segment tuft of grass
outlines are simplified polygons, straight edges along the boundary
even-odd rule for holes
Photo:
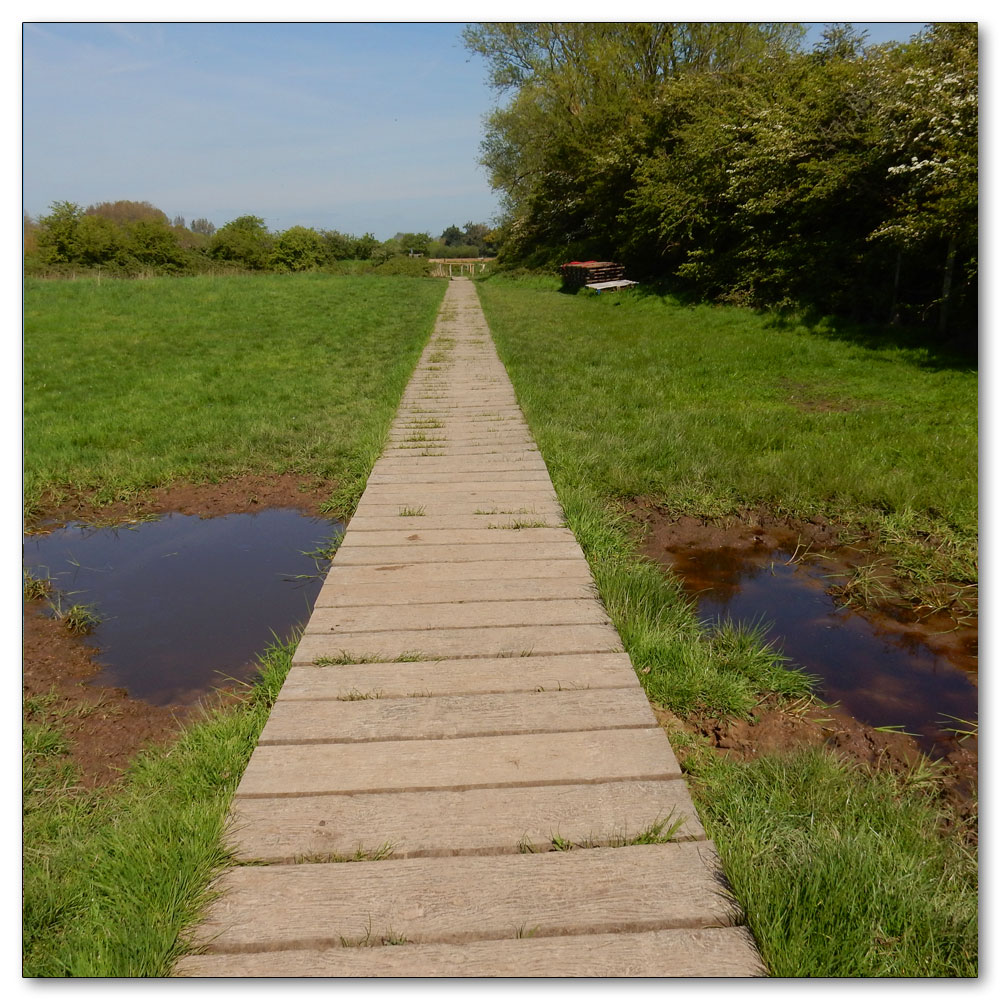
[[[404,651],[394,657],[388,657],[377,654],[354,654],[346,650],[341,650],[339,654],[334,656],[322,656],[314,659],[313,665],[320,666],[351,665],[355,664],[416,662],[427,661],[433,658],[419,651]]]
[[[346,694],[337,696],[337,701],[347,701],[376,700],[382,698],[384,693],[381,689],[362,692],[361,690],[353,689]]]
[[[49,603],[53,615],[64,624],[71,633],[79,635],[88,634],[100,624],[102,620],[94,604],[87,604],[75,603],[67,607],[63,605],[61,595],[57,594]]]
[[[36,577],[28,571],[23,571],[23,600],[27,602],[42,600],[46,598],[50,593],[52,584],[50,579]]]
[[[364,932],[359,937],[351,938],[344,936],[340,937],[340,947],[355,947],[353,948],[403,945],[408,943],[407,939],[390,928],[380,934],[373,932],[370,917]]]
[[[542,520],[525,520],[517,519],[512,522],[505,524],[491,524],[487,527],[492,529],[519,530],[529,528],[541,528],[548,527],[547,523]]]
[[[425,516],[426,510],[424,506],[404,506],[399,508],[398,515],[403,517]]]
[[[978,973],[977,865],[974,855],[956,838],[942,838],[937,831],[941,816],[934,799],[886,772],[873,774],[850,769],[828,754],[810,750],[790,758],[766,757],[742,765],[715,755],[697,755],[687,760],[703,822],[725,858],[728,879],[747,912],[749,925],[773,977],[975,977]]]
[[[56,726],[26,724],[24,761],[23,974],[27,977],[165,977],[185,948],[183,932],[195,923],[211,895],[210,882],[232,859],[222,839],[229,803],[290,664],[293,646],[273,646],[262,655],[259,678],[239,705],[205,710],[202,720],[186,728],[171,746],[146,751],[131,764],[120,783],[110,789],[88,790],[75,785],[76,777],[64,754],[69,745]]]

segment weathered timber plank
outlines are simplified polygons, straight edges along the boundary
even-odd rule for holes
[[[376,545],[355,543],[353,538],[348,535],[336,554],[336,565],[378,565],[403,562],[478,562],[492,560],[582,560],[580,547],[575,540],[533,543],[522,539],[516,534],[512,537],[497,534],[509,540],[489,543]]]
[[[488,519],[477,527],[436,529],[419,525],[413,528],[404,528],[397,525],[380,531],[352,531],[342,545],[365,546],[413,546],[440,545],[453,546],[475,544],[529,544],[536,546],[541,543],[559,543],[576,545],[575,537],[569,529],[564,527],[542,527],[514,529],[490,528]]]
[[[558,579],[502,580],[498,581],[480,580],[422,584],[413,586],[385,584],[357,584],[345,586],[329,581],[322,587],[315,601],[315,608],[331,607],[344,608],[372,606],[391,606],[397,604],[415,606],[426,604],[489,601],[497,602],[526,600],[545,601],[596,598],[594,586],[588,582]]]
[[[449,562],[420,562],[410,559],[373,565],[354,565],[340,564],[335,560],[326,579],[333,584],[349,586],[358,583],[384,583],[392,579],[401,583],[448,582],[467,580],[492,580],[561,579],[588,582],[592,580],[587,564],[581,559],[522,559],[514,561],[492,560]]]
[[[522,691],[601,689],[635,685],[635,675],[628,657],[623,653],[439,660],[430,664],[423,662],[348,664],[325,666],[294,666],[290,669],[277,700],[338,699],[356,694],[386,697],[428,696],[447,694],[483,694]]]
[[[653,830],[679,841],[706,839],[683,780],[596,783],[592,784],[301,797],[276,799],[236,799],[227,840],[240,859],[272,863],[377,856],[400,857],[541,852],[553,849],[556,842],[581,846],[621,845]]]
[[[534,533],[545,528],[564,528],[560,512],[543,514],[515,515],[491,515],[455,514],[448,516],[424,513],[417,515],[401,515],[396,508],[385,514],[363,512],[351,518],[350,528],[356,534],[396,530],[411,534],[446,530],[465,531],[473,530],[508,531],[518,531],[526,533],[521,537],[530,539],[536,537]]]
[[[637,685],[626,688],[392,698],[362,697],[345,701],[315,700],[310,701],[277,699],[261,734],[259,746],[278,745],[434,739],[633,728],[647,728],[657,724],[643,692]]]
[[[432,944],[374,948],[337,948],[250,954],[189,956],[180,960],[175,975],[204,977],[342,977],[537,978],[585,977],[590,978],[643,977],[678,978],[705,977],[721,978],[766,976],[750,931],[741,926],[713,928],[680,929],[622,934],[600,934],[471,942],[461,945]]]
[[[258,747],[252,755],[236,794],[241,797],[282,796],[449,788],[508,787],[541,784],[601,783],[618,780],[669,779],[681,773],[661,729],[643,730],[615,730],[420,741]]]
[[[222,876],[217,887],[222,893],[195,934],[195,942],[216,953],[325,947],[386,937],[416,943],[451,943],[525,935],[552,936],[732,925],[740,919],[737,909],[720,888],[717,857],[710,842],[683,843],[487,857],[419,858],[343,864],[272,865],[236,868]]]
[[[312,633],[310,621],[296,651],[295,662],[313,662],[317,659],[332,657],[353,662],[368,660],[385,661],[416,655],[429,659],[471,656],[495,657],[504,655],[523,656],[559,653],[620,652],[623,648],[617,632],[612,625],[556,625],[449,628],[372,632]],[[357,658],[347,660],[347,654]]]
[[[592,596],[575,600],[525,600],[465,602],[433,604],[423,603],[411,605],[399,604],[361,608],[334,608],[323,606],[316,607],[308,623],[307,632],[319,634],[337,634],[366,631],[424,630],[428,629],[542,625],[591,624],[608,624],[609,619],[601,604]]]

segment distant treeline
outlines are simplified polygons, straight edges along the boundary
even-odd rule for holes
[[[464,228],[449,226],[436,241],[427,233],[401,233],[382,242],[369,233],[359,236],[299,226],[271,233],[262,218],[246,214],[217,228],[205,218],[194,219],[189,226],[183,217],[172,218],[148,202],[117,201],[82,207],[69,202],[53,202],[48,214],[36,220],[24,216],[24,273],[42,276],[94,271],[112,276],[131,277],[147,274],[191,274],[209,271],[277,271],[344,270],[347,262],[361,262],[382,272],[423,274],[429,271],[428,257],[492,256],[494,235],[486,224],[468,222]]]
[[[977,315],[978,235],[978,36],[976,23],[933,23],[908,43],[871,46],[848,25],[832,25],[812,51],[803,51],[804,27],[797,23],[486,23],[465,29],[466,46],[486,58],[491,85],[508,99],[488,118],[481,159],[504,198],[505,216],[499,229],[499,264],[546,268],[571,259],[611,259],[627,264],[630,277],[665,278],[673,288],[703,299],[767,306],[807,307],[860,320],[934,324],[941,329],[975,330]]]

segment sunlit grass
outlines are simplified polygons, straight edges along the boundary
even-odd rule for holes
[[[978,474],[976,371],[923,348],[883,344],[829,328],[810,329],[733,307],[683,306],[655,295],[573,296],[558,293],[555,279],[507,280],[493,278],[478,284],[485,311],[556,485],[585,485],[607,497],[653,496],[663,508],[682,514],[714,516],[757,505],[806,518],[819,514],[877,537],[884,550],[898,561],[917,596],[943,577],[960,584],[975,581],[977,570]]]
[[[143,489],[179,479],[210,482],[242,474],[293,473],[337,481],[340,487],[335,502],[349,509],[382,445],[401,392],[430,333],[446,284],[403,277],[296,275],[261,275],[132,281],[27,281],[25,289],[25,492],[29,515],[47,493],[65,496],[93,493],[99,503],[130,498]]]
[[[165,977],[184,948],[183,935],[209,897],[209,881],[231,860],[222,839],[229,803],[290,664],[293,646],[275,646],[262,655],[260,679],[241,704],[208,712],[204,720],[188,727],[175,744],[142,753],[116,788],[90,791],[75,785],[75,772],[67,757],[69,746],[57,725],[36,721],[28,704],[24,744],[23,975],[31,977]]]

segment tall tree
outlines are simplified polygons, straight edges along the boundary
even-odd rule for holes
[[[209,253],[214,259],[230,262],[252,270],[263,270],[268,266],[272,244],[272,239],[262,218],[250,215],[245,215],[231,221],[216,231],[209,246]]]

